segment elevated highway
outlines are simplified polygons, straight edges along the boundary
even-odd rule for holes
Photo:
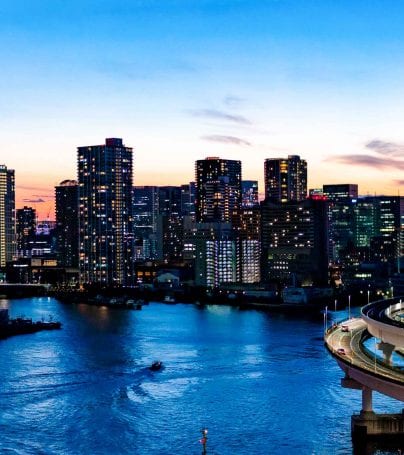
[[[362,319],[367,323],[367,329],[369,333],[385,342],[402,349],[404,348],[404,305],[401,299],[389,299],[370,303],[362,309]]]
[[[372,399],[372,392],[376,391],[400,401],[404,402],[404,367],[400,365],[395,365],[391,358],[394,351],[403,353],[404,343],[404,311],[401,299],[391,299],[369,303],[362,309],[361,318],[354,318],[332,326],[325,331],[325,344],[327,348],[345,374],[341,382],[343,387],[362,390],[362,409],[360,414],[352,416],[352,433],[354,441],[366,436],[375,437],[393,437],[404,441],[404,411],[399,414],[383,414],[377,415],[373,412]],[[374,339],[374,350],[369,347],[370,339]],[[383,355],[377,355],[378,350],[382,351]]]

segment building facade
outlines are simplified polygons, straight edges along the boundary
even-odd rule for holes
[[[99,283],[106,286],[117,285],[130,285],[133,281],[133,249],[134,245],[132,207],[132,148],[124,146],[121,139],[115,138],[108,138],[103,145],[87,146],[78,148],[79,219],[79,262],[81,283]]]
[[[259,206],[258,181],[252,180],[242,180],[242,201],[241,206],[248,209]]]
[[[14,170],[9,169],[4,165],[0,165],[0,267],[5,267],[7,262],[14,260],[16,255],[16,233],[15,210],[15,174]]]
[[[60,266],[67,267],[77,268],[79,264],[79,205],[78,182],[74,180],[65,180],[55,187],[56,219],[56,233],[57,243],[56,247],[58,263]]]
[[[36,234],[36,210],[31,207],[24,206],[23,208],[16,210],[16,228],[17,250],[17,258],[31,258],[31,243],[34,239]]]
[[[240,208],[242,196],[241,181],[241,161],[220,159],[216,157],[210,157],[196,162],[196,221],[205,223],[218,222],[230,222],[231,218],[231,214],[234,209]]]
[[[262,281],[275,281],[285,284],[307,284],[326,285],[328,280],[328,205],[326,200],[320,200],[306,199],[305,201],[274,204],[268,200],[261,204],[262,259]]]
[[[274,203],[283,203],[291,201],[299,201],[304,200],[307,196],[307,165],[306,161],[301,159],[298,155],[289,155],[288,158],[273,158],[265,160],[264,169],[265,193],[265,199]]]

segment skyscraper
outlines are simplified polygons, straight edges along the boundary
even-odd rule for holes
[[[23,208],[17,209],[16,214],[16,225],[17,247],[17,256],[24,258],[31,257],[30,241],[33,241],[36,233],[36,210],[31,207],[24,206]]]
[[[79,259],[79,243],[78,239],[79,227],[79,216],[78,211],[79,207],[78,184],[76,180],[65,180],[55,187],[56,211],[56,224],[57,250],[58,264],[64,267],[78,267]]]
[[[360,246],[362,246],[363,240],[367,235],[368,229],[364,230],[364,213],[369,211],[364,207],[355,214],[358,195],[358,184],[327,184],[323,186],[323,195],[329,200],[329,208],[330,252],[330,260],[336,262],[340,262],[344,260],[345,251],[349,251],[349,248],[355,244],[355,237],[359,239]],[[355,235],[355,219],[361,220],[361,232]]]
[[[135,186],[133,189],[133,208],[134,230],[136,246],[135,249],[135,260],[152,259],[156,259],[157,255],[157,241],[156,236],[157,228],[158,212],[159,190],[157,186]]]
[[[234,209],[240,208],[241,202],[241,161],[220,159],[216,157],[210,157],[196,162],[196,218],[197,222],[231,222],[231,214]]]
[[[79,252],[80,279],[82,283],[100,283],[106,285],[127,285],[132,283],[133,277],[133,240],[132,197],[132,148],[123,146],[122,139],[110,138],[105,140],[105,145],[78,147],[79,218],[79,225],[80,235]]]
[[[289,155],[288,158],[276,158],[266,159],[264,167],[265,193],[265,198],[271,202],[278,203],[283,203],[291,201],[303,201],[307,196],[307,162],[296,155]]]
[[[9,169],[4,165],[0,165],[0,267],[5,267],[7,262],[11,261],[15,258],[16,248],[15,223],[15,175],[14,170]]]

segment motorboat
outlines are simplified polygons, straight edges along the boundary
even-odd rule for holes
[[[149,368],[152,371],[157,371],[161,369],[162,367],[162,362],[160,361],[154,361]]]

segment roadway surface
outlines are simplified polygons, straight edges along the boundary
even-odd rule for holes
[[[365,386],[402,401],[404,401],[404,372],[398,368],[383,362],[367,351],[362,342],[371,337],[367,331],[367,325],[364,320],[354,318],[339,325],[335,325],[328,330],[325,336],[325,342],[326,346],[348,377],[354,379],[364,386]]]

